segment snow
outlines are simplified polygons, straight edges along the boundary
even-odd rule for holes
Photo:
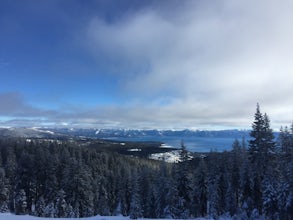
[[[38,132],[47,133],[52,135],[56,134],[55,133],[49,130],[42,130],[42,128],[38,127],[32,127],[31,130],[38,131]]]
[[[16,215],[9,213],[0,213],[0,220],[68,220],[68,218],[46,218],[36,217],[28,215]],[[95,216],[93,217],[81,218],[77,218],[75,219],[93,220],[127,220],[131,219],[129,217],[119,216]],[[195,220],[207,220],[207,218],[195,218],[197,219],[192,219]],[[144,218],[140,220],[148,220],[149,219]],[[149,220],[152,220],[150,218]],[[166,218],[165,220],[167,220]]]
[[[70,218],[46,218],[36,217],[28,215],[16,215],[9,213],[0,213],[0,220],[67,220]],[[108,217],[102,216],[95,216],[93,217],[81,218],[79,219],[90,220],[126,220],[130,219],[128,217],[118,216],[106,216]],[[80,218],[75,218],[78,219]]]
[[[175,151],[171,151],[163,153],[158,153],[152,154],[148,157],[151,159],[157,160],[161,160],[169,163],[176,163],[180,162],[180,154],[181,150],[173,150]],[[190,153],[188,156],[188,160],[191,160],[193,157]]]
[[[162,160],[169,163],[176,163],[180,161],[180,150],[174,150],[176,151],[172,151],[163,153],[159,153],[151,154],[149,158],[151,159],[158,160]]]
[[[142,150],[138,148],[132,148],[134,149],[130,149],[127,151],[133,152],[137,152]]]
[[[175,148],[173,146],[169,145],[167,145],[163,143],[163,144],[160,145],[161,148]]]

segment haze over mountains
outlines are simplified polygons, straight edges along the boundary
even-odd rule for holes
[[[183,130],[160,130],[154,129],[150,130],[132,129],[105,129],[83,128],[49,128],[35,127],[31,128],[19,127],[13,127],[11,128],[0,128],[0,136],[25,137],[39,137],[64,136],[82,136],[96,138],[120,138],[118,137],[126,138],[130,138],[147,137],[151,136],[156,137],[160,137],[164,136],[171,137],[220,137],[228,137],[233,138],[244,137],[248,137],[250,131],[246,130],[220,130],[216,131],[202,130],[191,130],[187,129]]]
[[[13,128],[0,128],[0,137],[13,137],[36,138],[49,138],[58,139],[83,138],[104,139],[124,142],[125,141],[139,142],[152,141],[164,143],[166,145],[175,148],[180,148],[182,140],[189,150],[195,152],[206,152],[211,150],[211,149],[219,151],[230,150],[235,139],[241,140],[243,138],[247,140],[249,136],[249,130],[221,130],[217,131],[189,130],[160,130],[152,129],[154,130],[123,129],[107,129],[73,128],[44,128],[40,127],[26,128],[15,127]]]

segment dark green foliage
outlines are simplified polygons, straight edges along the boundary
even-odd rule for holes
[[[178,193],[178,199],[176,205],[176,217],[179,218],[186,218],[189,216],[189,212],[191,209],[191,197],[192,193],[191,188],[191,180],[189,168],[189,161],[188,152],[185,147],[183,143],[181,145],[180,160],[179,164],[176,166],[175,171],[176,193]]]
[[[198,166],[195,171],[195,174],[194,174],[192,186],[193,186],[192,193],[193,198],[192,199],[192,208],[191,208],[193,216],[199,216],[203,217],[206,215],[207,211],[207,194],[208,190],[207,179],[208,177],[206,163],[204,159],[205,158],[200,158],[200,161]]]
[[[6,212],[10,209],[8,209],[8,204],[9,196],[8,179],[6,178],[5,171],[3,168],[0,168],[0,212]]]
[[[20,189],[20,190],[16,192],[15,201],[15,213],[18,214],[26,214],[27,212],[27,199],[26,194],[24,189]]]
[[[276,152],[276,144],[274,140],[274,136],[271,128],[270,127],[270,121],[266,113],[263,115],[260,111],[259,104],[257,107],[255,115],[255,119],[252,125],[252,130],[250,134],[251,138],[249,142],[249,157],[253,166],[257,172],[256,174],[261,180],[263,180],[268,168],[273,165]]]
[[[120,146],[120,144],[87,139],[83,141],[78,140],[20,139],[0,139],[0,211],[35,215],[43,217],[83,217],[97,215],[116,215],[120,214],[133,218],[177,218],[212,217],[216,219],[222,215],[243,219],[264,218],[273,219],[278,217],[285,220],[293,218],[293,130],[286,127],[281,130],[278,145],[276,145],[267,115],[260,112],[258,105],[247,151],[244,138],[241,143],[236,139],[230,152],[212,152],[203,154],[187,152],[183,142],[181,147],[180,162],[172,164],[146,159],[146,150],[140,155],[130,154],[129,149],[136,148],[134,143]]]
[[[79,217],[92,216],[97,214],[104,215],[113,215],[117,214],[130,215],[130,211],[134,209],[133,204],[133,185],[132,180],[134,176],[137,176],[138,183],[137,190],[137,198],[140,202],[141,212],[140,216],[149,216],[156,217],[156,203],[157,197],[162,197],[156,193],[154,184],[155,182],[154,178],[162,162],[137,158],[123,155],[107,150],[103,150],[93,145],[82,145],[78,142],[73,140],[65,140],[11,139],[2,139],[0,142],[1,162],[0,171],[0,211],[3,212],[9,211],[18,214],[30,214],[45,217]],[[166,182],[170,177],[169,172],[165,172]]]
[[[143,216],[142,199],[140,196],[139,191],[139,183],[138,176],[139,175],[135,174],[132,179],[132,190],[131,195],[130,212],[130,219],[135,219],[140,218]]]
[[[270,127],[270,121],[267,115],[260,112],[260,108],[258,104],[257,105],[255,116],[255,119],[252,125],[252,130],[250,134],[251,138],[252,138],[249,143],[249,157],[251,165],[253,171],[252,176],[252,199],[254,203],[254,207],[257,208],[259,213],[262,213],[263,209],[263,202],[262,204],[263,196],[263,185],[267,183],[263,182],[269,173],[268,170],[273,171],[272,167],[275,167],[276,151],[276,144],[274,141],[274,136],[271,128]]]

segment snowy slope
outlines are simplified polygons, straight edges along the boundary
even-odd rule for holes
[[[148,157],[151,159],[157,160],[161,160],[169,163],[176,163],[180,161],[180,150],[174,150],[176,151],[172,151],[163,153],[158,153],[152,154]]]
[[[68,220],[68,218],[43,218],[26,215],[20,216],[22,215],[15,215],[8,213],[0,213],[0,220]],[[129,217],[117,216],[93,216],[95,217],[82,218],[80,219],[87,220],[129,220]],[[195,220],[206,220],[208,219],[202,218],[198,218]],[[148,219],[144,219],[142,220],[146,220]],[[77,219],[79,219],[78,217]],[[165,220],[167,220],[166,218]]]
[[[70,218],[45,218],[37,217],[26,215],[15,215],[8,213],[0,213],[0,220],[67,220]],[[97,216],[93,217],[83,218],[81,219],[88,220],[128,220],[129,218],[121,216],[112,216],[108,217],[100,216]]]

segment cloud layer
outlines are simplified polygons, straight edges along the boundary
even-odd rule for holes
[[[87,33],[91,43],[93,53],[112,61],[119,60],[116,73],[124,76],[124,88],[126,92],[138,94],[137,99],[143,103],[143,99],[153,99],[152,107],[162,112],[162,118],[157,112],[155,121],[163,119],[173,121],[174,119],[185,124],[193,123],[197,126],[219,124],[230,126],[245,125],[253,112],[256,102],[260,102],[278,123],[293,119],[291,94],[293,81],[292,73],[293,43],[293,16],[292,12],[293,6],[291,1],[252,1],[238,2],[227,0],[221,0],[213,5],[203,2],[199,4],[191,1],[167,14],[162,8],[153,8],[143,9],[128,15],[115,22],[109,23],[98,17],[93,18],[87,29]],[[165,104],[160,104],[161,99]],[[140,110],[146,107],[142,106]]]
[[[293,52],[293,2],[288,0],[278,1],[269,0],[247,1],[220,0],[212,3],[205,1],[177,1],[161,3],[153,3],[148,6],[144,5],[133,10],[120,12],[118,16],[110,20],[98,15],[92,15],[87,21],[84,29],[78,31],[76,38],[81,39],[83,48],[106,73],[119,81],[118,91],[121,102],[108,105],[102,105],[97,103],[96,107],[84,108],[61,107],[55,111],[39,109],[26,104],[15,94],[0,95],[0,101],[4,103],[0,109],[2,115],[33,116],[42,116],[47,120],[60,124],[64,122],[74,125],[109,126],[133,128],[218,128],[249,128],[257,101],[270,116],[274,127],[290,123],[293,118],[293,104],[291,96],[293,89]],[[22,112],[18,112],[19,106]]]

